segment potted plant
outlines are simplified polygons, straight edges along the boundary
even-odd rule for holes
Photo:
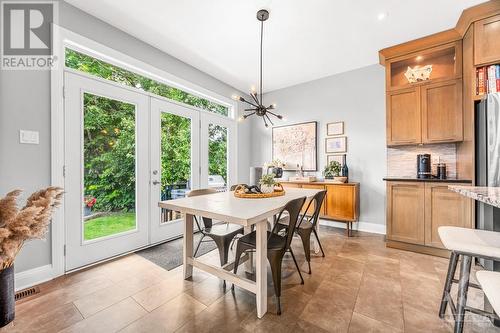
[[[333,161],[331,162],[325,166],[324,172],[323,172],[325,179],[330,179],[336,182],[340,182],[343,183],[345,182],[347,177],[340,177],[341,168],[341,164],[337,161]]]
[[[265,164],[265,169],[268,170],[271,168],[271,172],[275,174],[275,178],[281,178],[283,175],[283,166],[284,168],[286,164],[280,160],[279,159],[275,159],[275,160]]]
[[[263,175],[260,180],[259,182],[260,186],[260,189],[262,193],[270,193],[274,191],[274,187],[277,183],[274,178],[276,174],[272,173],[271,174]]]
[[[84,216],[88,216],[90,215],[92,211],[92,207],[94,206],[96,202],[96,198],[90,195],[88,195],[84,197]]]
[[[0,198],[0,327],[5,326],[13,320],[15,315],[14,272],[14,262],[15,258],[27,240],[44,238],[56,207],[60,205],[63,193],[62,189],[57,187],[50,187],[34,193],[27,199],[27,203],[23,208],[19,209],[17,205],[17,200],[22,190],[15,190],[8,193],[4,198]]]

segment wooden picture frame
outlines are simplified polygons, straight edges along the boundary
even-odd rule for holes
[[[347,151],[347,137],[345,136],[340,136],[336,137],[333,137],[325,138],[325,153],[327,154],[331,154],[346,153]]]
[[[297,164],[303,166],[303,171],[318,171],[317,152],[317,128],[318,123],[315,121],[306,122],[288,125],[276,126],[272,128],[272,160],[279,159],[285,163],[284,170],[297,170]]]
[[[331,155],[327,155],[327,164],[328,166],[331,162],[336,161],[343,165],[343,161],[346,154],[333,154]]]
[[[327,136],[334,136],[343,135],[344,133],[344,124],[345,123],[342,121],[337,122],[327,123]]]

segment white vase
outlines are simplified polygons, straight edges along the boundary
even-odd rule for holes
[[[274,191],[274,185],[270,186],[268,185],[262,184],[260,187],[261,192],[264,193],[270,193]]]

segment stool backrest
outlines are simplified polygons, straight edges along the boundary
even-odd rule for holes
[[[205,189],[200,189],[192,190],[188,192],[187,197],[192,197],[204,195],[217,193],[216,189],[210,188],[203,188]],[[205,228],[211,228],[213,224],[212,219],[210,218],[202,217],[203,223]],[[198,227],[201,232],[201,229],[198,223],[196,216],[194,216],[196,224],[197,222]]]
[[[285,249],[288,249],[291,243],[300,213],[306,199],[306,197],[300,197],[302,198],[295,199],[288,202],[278,215],[276,221],[279,221],[281,218],[283,213],[286,212],[289,214],[289,222],[285,229],[280,230],[285,232],[286,242]],[[278,223],[275,223],[274,227],[270,235],[277,233]]]

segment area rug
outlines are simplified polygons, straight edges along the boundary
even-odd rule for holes
[[[137,252],[137,254],[167,270],[171,270],[183,264],[182,254],[183,248],[183,238],[178,239],[163,243]],[[201,245],[196,256],[199,257],[217,248],[214,242],[204,242],[209,239],[210,238],[206,237]],[[202,235],[198,233],[193,236],[194,242],[194,246],[196,247]]]

